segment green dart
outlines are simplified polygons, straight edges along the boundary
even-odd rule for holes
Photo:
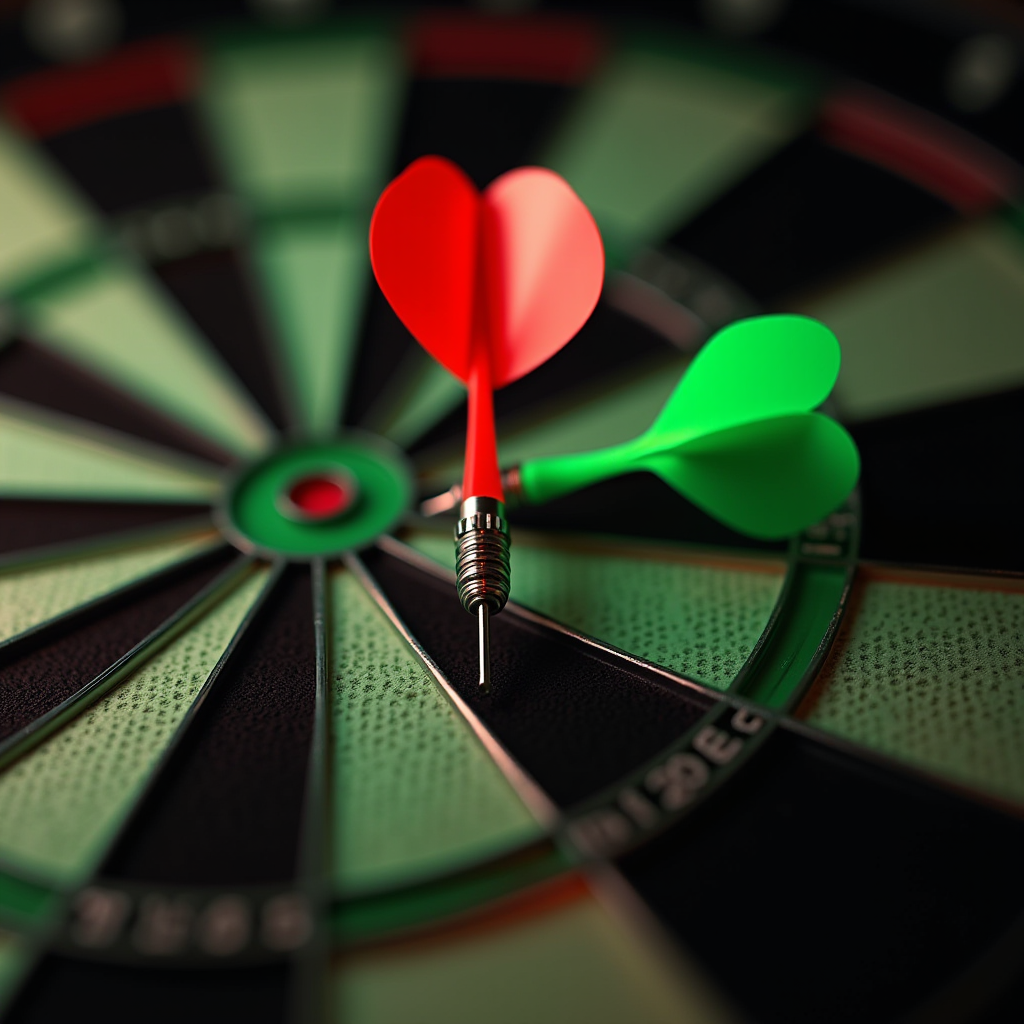
[[[814,523],[836,508],[855,486],[859,470],[859,456],[853,439],[839,423],[813,410],[825,400],[834,385],[840,365],[840,346],[831,331],[817,320],[795,315],[764,315],[735,322],[714,335],[700,351],[649,429],[633,440],[599,450],[528,460],[506,473],[506,486],[522,504],[542,504],[608,478],[640,470],[652,472],[703,510],[739,532],[763,539],[784,538]],[[452,505],[453,491],[424,503],[423,511],[430,515]]]

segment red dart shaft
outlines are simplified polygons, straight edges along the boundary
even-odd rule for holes
[[[490,363],[486,345],[478,345],[475,359],[467,382],[468,390],[468,416],[463,485],[463,495],[493,498],[504,502],[504,497],[498,460]]]

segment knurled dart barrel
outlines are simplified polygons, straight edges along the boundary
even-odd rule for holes
[[[455,529],[457,592],[464,609],[475,615],[479,606],[485,603],[492,614],[500,611],[508,600],[510,585],[510,536],[502,502],[490,497],[471,497],[462,503],[459,520]]]

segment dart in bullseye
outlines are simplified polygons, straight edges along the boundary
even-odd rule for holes
[[[523,167],[501,175],[481,193],[459,167],[442,157],[430,156],[416,160],[384,190],[375,208],[370,229],[370,256],[376,279],[396,314],[427,352],[468,387],[468,419],[460,517],[455,531],[457,588],[463,607],[478,619],[480,687],[490,687],[489,617],[504,608],[510,588],[509,536],[498,460],[492,392],[533,371],[563,347],[581,328],[597,304],[604,276],[604,253],[598,229],[587,208],[560,176],[543,168]]]
[[[513,498],[526,504],[542,504],[608,478],[641,470],[652,472],[705,511],[737,531],[763,539],[780,539],[806,528],[834,510],[850,494],[859,474],[859,455],[853,439],[840,424],[815,409],[829,396],[841,366],[839,342],[823,323],[798,315],[769,315],[738,321],[715,334],[702,348],[648,430],[630,441],[600,450],[533,459],[505,472],[503,479]],[[458,496],[448,492],[424,503],[425,515],[450,507]]]

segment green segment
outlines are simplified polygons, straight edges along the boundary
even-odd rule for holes
[[[313,33],[229,36],[221,39],[208,54],[206,108],[229,174],[257,216],[257,257],[281,336],[303,428],[315,434],[329,434],[336,428],[353,356],[369,271],[367,243],[369,213],[386,181],[401,88],[401,58],[394,38],[373,29],[326,26]]]
[[[511,598],[572,628],[638,656],[724,690],[740,670],[766,626],[781,589],[786,565],[768,560],[742,568],[703,564],[695,557],[658,546],[575,546],[568,540],[541,545],[521,531],[516,533],[511,549],[512,583]],[[454,568],[454,547],[450,538],[424,532],[413,534],[408,542],[443,565]]]
[[[561,1024],[572,1019],[601,1024],[724,1024],[732,1019],[709,990],[700,971],[682,959],[674,960],[671,973],[641,940],[630,934],[590,896],[531,908],[531,912],[434,937],[430,941],[354,954],[340,961],[335,983],[332,1019],[357,1024],[394,1024],[399,1021],[414,1021],[418,1024]]]
[[[20,923],[42,924],[56,908],[58,900],[54,892],[39,885],[0,871],[0,919],[9,921],[14,920]]]
[[[793,573],[786,602],[779,620],[775,623],[766,646],[757,660],[751,673],[741,680],[737,690],[742,695],[772,708],[784,708],[789,705],[820,647],[841,602],[847,581],[847,569],[842,566],[799,565]]]
[[[699,53],[682,50],[675,54],[645,46],[634,46],[616,55],[599,81],[584,93],[542,162],[565,176],[594,214],[604,234],[611,261],[622,260],[638,245],[655,243],[740,178],[799,131],[809,116],[812,94],[803,80],[762,77],[757,71],[708,63]]]
[[[195,698],[265,584],[268,570],[260,570],[246,579],[226,600],[188,632],[127,679],[121,686],[0,775],[0,819],[5,825],[0,837],[0,859],[17,870],[23,870],[65,889],[81,884],[93,872],[133,806]]]
[[[225,516],[241,547],[301,557],[335,554],[366,545],[394,526],[406,512],[412,499],[412,483],[409,468],[400,452],[385,441],[370,435],[350,434],[330,441],[312,442],[278,450],[268,458],[248,468],[235,483],[226,499]],[[285,514],[279,505],[294,483],[304,477],[334,471],[353,476],[358,486],[358,497],[352,508],[338,518],[316,522],[299,522]]]
[[[209,503],[219,495],[220,483],[215,471],[204,472],[203,466],[173,459],[161,461],[162,451],[128,443],[121,448],[101,433],[77,433],[78,421],[61,419],[32,411],[32,419],[22,415],[22,411],[0,405],[0,495],[7,497],[25,497],[152,502]]]
[[[531,459],[522,464],[522,489],[529,503],[541,504],[607,478],[642,469],[655,473],[673,488],[734,529],[765,539],[789,536],[831,512],[850,493],[859,472],[859,459],[853,440],[839,424],[810,411],[828,396],[839,368],[839,347],[833,335],[821,324],[805,317],[781,315],[750,318],[725,327],[701,350],[649,429],[626,443],[584,453]]]
[[[126,261],[111,258],[25,298],[23,311],[34,334],[40,341],[122,389],[212,439],[237,455],[252,455],[270,444],[270,426],[230,373],[157,287]]]
[[[1024,592],[975,589],[966,586],[922,585],[870,580],[860,586],[829,660],[799,712],[809,723],[920,767],[1016,802],[1024,801],[1024,602]]]
[[[366,285],[366,223],[345,217],[327,216],[317,221],[288,220],[265,227],[260,232],[258,259],[283,337],[289,340],[287,351],[292,384],[304,428],[313,435],[331,435],[340,421],[342,395],[346,393],[352,358],[356,346],[362,295]]]
[[[83,205],[32,148],[9,128],[0,123],[0,282],[0,288],[8,290],[44,270],[51,264],[67,260],[70,254],[88,248],[96,233],[96,224]]]
[[[1024,382],[1024,349],[1020,326],[1024,321],[1024,241],[1009,223],[995,219],[973,225],[863,276],[806,305],[803,310],[824,321],[837,335],[843,347],[843,363],[835,395],[845,418],[864,419],[1013,387]]]
[[[538,826],[467,726],[455,713],[415,654],[352,575],[340,570],[332,575],[334,788],[336,794],[333,841],[335,884],[345,892],[398,884],[446,872],[523,845],[539,836]]]
[[[158,542],[139,543],[120,550],[109,550],[93,555],[35,567],[17,568],[0,572],[0,641],[5,641],[31,628],[153,573],[223,543],[218,537],[207,532]]]
[[[292,205],[298,200],[311,205],[343,204],[361,208],[373,203],[389,158],[401,81],[401,59],[396,39],[370,28],[350,30],[328,26],[284,38],[279,33],[226,36],[215,42],[206,67],[206,103],[231,173],[244,194],[261,207]]]

